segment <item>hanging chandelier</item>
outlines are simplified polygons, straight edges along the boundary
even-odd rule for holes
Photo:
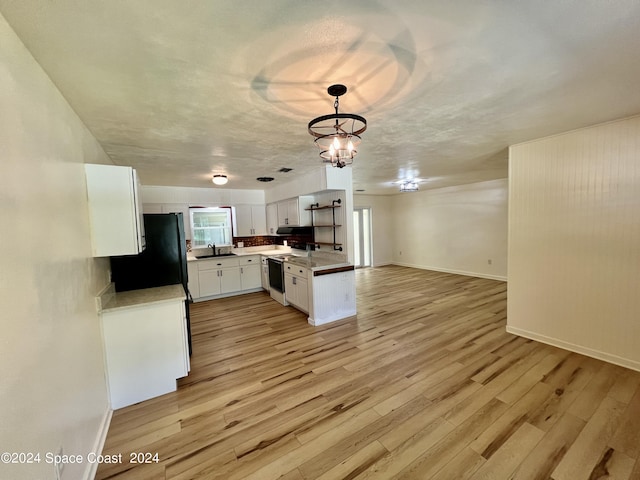
[[[367,123],[365,118],[359,115],[347,113],[339,113],[339,97],[346,93],[347,87],[340,84],[329,86],[327,91],[330,95],[335,97],[334,105],[335,113],[318,117],[310,121],[308,125],[308,132],[315,137],[314,142],[320,150],[320,156],[325,163],[330,163],[335,167],[342,168],[353,163],[353,159],[357,154],[356,148],[361,142],[361,134],[367,129]]]

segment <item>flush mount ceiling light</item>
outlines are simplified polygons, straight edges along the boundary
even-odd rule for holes
[[[225,185],[228,181],[228,179],[226,175],[216,174],[217,175],[213,175],[212,182],[217,185]]]
[[[330,95],[335,97],[334,105],[335,113],[318,117],[308,123],[308,132],[315,137],[314,143],[320,148],[320,156],[325,163],[330,163],[335,167],[342,168],[353,163],[353,159],[357,154],[356,148],[362,140],[360,136],[367,128],[366,118],[355,114],[345,113],[339,113],[339,97],[346,93],[347,87],[340,84],[329,86],[327,91]]]
[[[415,192],[419,190],[419,186],[417,182],[414,180],[410,180],[403,182],[400,186],[400,192]]]

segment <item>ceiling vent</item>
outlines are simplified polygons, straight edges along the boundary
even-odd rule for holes
[[[293,170],[292,168],[284,167],[282,167],[282,168],[278,170],[278,172],[285,173],[287,173]]]
[[[262,182],[270,182],[274,180],[274,178],[272,177],[257,177],[256,180]]]

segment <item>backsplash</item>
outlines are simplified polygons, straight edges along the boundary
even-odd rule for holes
[[[243,242],[245,247],[263,246],[270,245],[284,245],[285,240],[290,247],[305,249],[307,243],[312,243],[314,239],[311,235],[279,235],[277,236],[261,236],[239,237],[233,237],[233,242],[236,247],[239,242]]]
[[[276,245],[284,245],[285,240],[290,247],[305,249],[307,243],[312,243],[314,239],[312,236],[306,235],[279,235],[277,236],[259,236],[237,237],[233,237],[233,245],[237,247],[239,242],[243,242],[243,247],[250,247]],[[187,247],[187,251],[191,253],[192,249],[191,240],[186,240]]]
[[[243,242],[245,247],[263,246],[270,245],[282,244],[282,242],[278,242],[279,237],[271,236],[250,236],[246,237],[233,237],[233,244],[237,247],[239,242]]]

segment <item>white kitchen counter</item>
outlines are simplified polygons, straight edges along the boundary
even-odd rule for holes
[[[309,269],[313,272],[334,269],[341,269],[350,267],[353,269],[353,265],[347,262],[339,262],[334,259],[326,258],[308,257],[292,256],[285,260],[285,262],[304,267]]]
[[[181,299],[186,301],[186,296],[182,284],[175,284],[166,286],[135,290],[120,292],[109,290],[99,297],[99,311],[104,312],[134,307],[136,306],[170,302]]]
[[[286,247],[278,245],[273,245],[269,246],[247,247],[233,249],[233,253],[238,257],[252,255],[258,255],[271,256],[291,253],[291,247]],[[207,260],[213,258],[233,258],[233,256],[228,256],[212,257],[197,259],[193,252],[188,252],[187,257],[188,262],[192,261]]]

